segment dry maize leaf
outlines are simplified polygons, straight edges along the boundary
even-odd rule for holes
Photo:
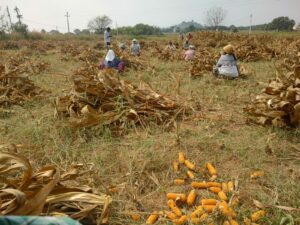
[[[259,208],[262,209],[267,208],[265,207],[267,206],[262,203],[256,200],[253,200],[254,205]]]
[[[283,111],[269,111],[271,112],[267,112],[263,113],[263,115],[268,117],[275,118],[279,118],[284,116],[288,114],[287,113]]]
[[[25,169],[23,176],[22,182],[20,184],[19,189],[21,189],[28,185],[28,181],[29,181],[32,175],[32,168],[29,162],[25,157],[11,153],[6,153],[0,152],[0,175],[4,174],[7,175],[10,171],[24,167]]]
[[[19,152],[17,150],[17,146],[13,144],[9,143],[10,144],[1,144],[0,146],[0,150],[3,151],[15,153]]]
[[[1,205],[0,204],[1,213],[5,215],[5,214],[9,214],[16,209],[16,208],[21,207],[25,204],[26,200],[26,194],[16,189],[3,189],[1,190],[0,191],[0,195],[3,200],[9,197],[8,195],[12,195],[13,197],[14,198],[10,197],[11,201],[6,202]]]
[[[103,195],[100,196],[85,192],[92,190],[88,187],[79,185],[75,188],[69,187],[65,187],[58,183],[60,179],[59,173],[54,166],[47,166],[40,169],[37,173],[30,176],[32,170],[28,160],[14,154],[0,153],[1,173],[13,171],[10,167],[14,169],[21,169],[25,168],[24,175],[26,172],[30,175],[24,176],[26,180],[20,179],[16,179],[9,182],[5,180],[7,188],[0,189],[1,202],[0,209],[1,214],[6,215],[39,215],[46,212],[50,215],[57,213],[64,214],[76,219],[91,219],[95,221],[99,224],[108,220],[108,207],[111,202],[111,197]],[[65,176],[65,181],[67,178],[72,179],[77,172],[73,170],[82,166],[80,165],[72,165],[73,171]],[[21,187],[23,189],[11,189]]]
[[[103,194],[101,195],[97,195],[88,193],[76,192],[68,192],[70,193],[65,193],[54,195],[49,195],[46,200],[47,203],[51,204],[59,202],[65,202],[72,201],[81,202],[85,202],[93,204],[103,205],[108,198],[111,203],[111,197]]]
[[[288,211],[300,211],[300,209],[299,208],[295,208],[287,206],[275,205],[270,205],[264,204],[260,202],[257,200],[253,200],[253,204],[257,207],[261,209],[270,208],[276,208]]]
[[[11,214],[16,215],[38,215],[42,213],[44,206],[46,202],[47,197],[49,194],[53,189],[58,182],[59,180],[59,174],[57,171],[56,173],[51,181],[44,186],[39,192],[35,194],[33,198],[27,200],[25,204],[21,207],[11,212]]]
[[[294,112],[292,116],[291,122],[296,125],[299,125],[300,123],[300,102],[294,106]]]
[[[265,125],[271,122],[269,118],[267,117],[258,117],[257,123],[258,122],[260,124]]]
[[[96,209],[99,206],[97,205],[91,205],[91,206],[81,209],[80,211],[71,215],[72,218],[77,220],[81,220],[85,218],[88,218],[92,211]]]
[[[105,196],[104,204],[103,205],[102,212],[100,216],[97,220],[97,224],[106,224],[108,222],[109,216],[109,207],[112,201],[111,197],[109,196]]]

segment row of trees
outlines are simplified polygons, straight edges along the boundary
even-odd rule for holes
[[[296,24],[294,20],[293,20],[288,17],[279,17],[274,19],[269,23],[252,26],[253,31],[254,30],[273,31],[292,31]],[[245,27],[239,27],[236,29],[243,30],[249,29],[249,26]]]
[[[127,26],[118,28],[117,32],[120,34],[131,35],[158,35],[162,34],[162,33],[159,27],[152,26],[140,23],[132,27],[133,26]],[[105,15],[103,16],[99,16],[89,21],[88,26],[89,30],[94,33],[97,34],[103,33],[106,27],[110,26],[112,24],[112,20],[107,16]]]
[[[234,32],[240,29],[247,29],[250,27],[236,27],[232,25],[230,27],[224,26],[220,26],[226,17],[227,13],[223,8],[219,7],[215,7],[210,9],[206,13],[206,22],[207,26],[203,26],[193,21],[180,23],[178,26],[174,26],[167,28],[161,28],[140,23],[134,26],[127,26],[118,28],[117,32],[120,34],[131,35],[160,35],[164,32],[191,32],[204,29],[215,30],[217,29],[222,30],[230,30]],[[103,33],[106,28],[112,24],[112,19],[105,15],[94,18],[87,23],[87,29],[80,30],[76,28],[73,33],[77,35],[82,34],[88,34],[92,33],[99,34]],[[26,35],[28,30],[26,24],[22,23],[22,15],[20,15],[17,6],[15,9],[17,16],[18,21],[10,26],[5,18],[4,13],[0,10],[0,35],[4,35],[8,30],[16,32]],[[253,26],[253,29],[265,30],[291,31],[295,25],[295,21],[286,17],[279,17],[274,19],[271,23]],[[53,30],[49,33],[58,34],[60,32]],[[46,33],[44,29],[42,33]]]

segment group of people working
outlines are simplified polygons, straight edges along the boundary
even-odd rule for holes
[[[239,75],[239,71],[237,63],[237,59],[234,52],[234,46],[229,44],[224,47],[220,57],[217,63],[213,68],[213,73],[216,77],[233,78],[237,78]],[[100,64],[100,69],[109,68],[113,68],[119,71],[119,72],[123,72],[125,68],[125,63],[120,60],[116,55],[114,51],[110,48],[111,42],[110,28],[107,28],[104,34],[104,38],[105,46],[108,51],[104,60]],[[184,42],[183,48],[186,49],[183,56],[186,61],[190,61],[194,60],[196,52],[195,46],[190,44],[190,42],[193,37],[191,33],[188,33],[185,41],[183,34],[179,35],[180,40]],[[133,39],[130,47],[130,51],[132,55],[136,56],[140,56],[141,52],[141,48],[137,40]],[[176,50],[178,46],[170,41],[166,47],[166,49],[171,51]],[[123,43],[119,43],[119,47],[121,51],[125,51],[127,46]]]
[[[103,61],[100,63],[99,68],[101,69],[108,68],[112,68],[117,70],[121,73],[124,71],[125,67],[125,63],[118,58],[115,53],[111,48],[111,37],[112,37],[110,33],[111,29],[109,27],[105,29],[104,36],[104,40],[105,46],[108,51]],[[139,44],[137,40],[135,39],[133,39],[130,47],[130,51],[132,55],[136,56],[140,56],[141,52],[141,49]],[[122,51],[126,51],[126,47],[125,43],[120,43],[119,45],[119,49]]]

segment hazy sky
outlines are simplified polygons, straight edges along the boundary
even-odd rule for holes
[[[161,27],[165,27],[177,24],[183,21],[188,21],[193,20],[205,25],[205,12],[210,8],[214,6],[219,6],[223,8],[227,11],[227,16],[222,25],[249,25],[249,19],[251,12],[253,15],[253,24],[259,24],[269,22],[275,17],[284,16],[288,16],[300,23],[300,0],[146,0],[51,0],[0,0],[1,15],[8,5],[14,23],[16,20],[16,15],[13,9],[18,6],[26,24],[28,24],[30,30],[34,29],[39,30],[43,28],[48,31],[57,27],[60,32],[67,32],[67,26],[65,14],[68,11],[70,15],[70,28],[72,32],[76,28],[82,29],[86,27],[89,20],[96,16],[106,14],[114,21],[113,27],[117,26],[134,25],[138,23],[144,23]]]

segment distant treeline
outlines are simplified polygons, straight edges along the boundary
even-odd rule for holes
[[[182,23],[178,25],[173,26],[166,28],[161,28],[162,32],[166,33],[177,32],[191,32],[205,30],[213,30],[228,31],[237,32],[240,30],[249,30],[251,26],[238,26],[238,27],[233,25],[229,26],[222,26],[222,25],[215,27],[217,26],[202,26],[199,24],[197,24],[193,21],[189,22],[185,22],[185,27],[182,26]],[[273,21],[269,23],[257,25],[253,25],[251,28],[254,30],[271,31],[292,31],[296,24],[294,20],[293,20],[288,17],[280,17],[273,19]],[[300,27],[300,25],[297,26]]]
[[[142,35],[161,35],[163,34],[160,28],[158,27],[148,25],[140,23],[132,27],[132,26],[121,27],[114,31],[114,32],[118,32],[118,34],[127,35],[131,35],[135,36]]]
[[[41,31],[29,32],[26,24],[20,22],[14,24],[10,32],[6,24],[0,24],[0,40],[11,39],[41,39],[54,37],[69,36],[77,36],[83,39],[90,39],[98,35],[102,35],[104,31],[111,23],[109,20],[104,26],[103,23],[96,23],[99,19],[101,21],[105,19],[107,20],[110,19],[104,16],[102,17],[97,17],[92,20],[93,23],[89,23],[89,29],[76,29],[72,32],[66,33],[65,34],[61,33],[57,30],[52,30],[48,32],[43,29]],[[112,34],[114,35],[118,34],[122,35],[135,36],[145,35],[146,36],[153,35],[157,36],[166,33],[181,33],[192,32],[204,30],[209,30],[216,31],[214,30],[236,32],[245,30],[249,30],[250,26],[241,26],[237,27],[233,25],[229,26],[204,26],[198,23],[193,21],[183,22],[180,24],[166,28],[162,28],[145,24],[140,23],[133,26],[128,26],[120,27],[116,29],[112,29]],[[295,26],[295,21],[286,17],[279,17],[274,19],[269,23],[257,25],[252,26],[252,30],[271,31],[291,31],[294,29],[300,29],[300,25]]]

